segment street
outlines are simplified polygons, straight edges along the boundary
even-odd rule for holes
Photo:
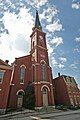
[[[80,114],[70,114],[72,115],[61,116],[50,118],[50,120],[80,120]]]
[[[31,114],[24,113],[26,114],[22,114],[14,115],[6,117],[0,118],[0,120],[80,120],[80,110],[76,111],[78,110],[74,111],[70,111],[62,112],[51,113],[47,113],[37,114],[38,113],[33,114],[29,113]]]

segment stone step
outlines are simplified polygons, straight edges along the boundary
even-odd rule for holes
[[[52,106],[46,106],[42,107],[43,108],[36,110],[39,112],[51,112],[55,110],[56,109]]]

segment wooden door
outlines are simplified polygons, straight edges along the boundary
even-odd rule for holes
[[[45,88],[43,88],[43,106],[48,106],[48,96],[47,89]]]

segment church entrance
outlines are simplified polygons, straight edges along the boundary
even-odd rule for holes
[[[43,106],[48,106],[48,97],[47,88],[44,87],[42,91],[43,97]]]
[[[18,94],[17,104],[17,108],[21,108],[23,104],[23,94],[24,94],[21,90]]]

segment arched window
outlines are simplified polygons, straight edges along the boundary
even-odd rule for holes
[[[20,83],[24,83],[25,73],[25,66],[21,66],[20,71]]]
[[[35,80],[35,66],[32,66],[32,82],[36,81]]]
[[[43,60],[41,63],[41,80],[44,81],[46,80],[46,69],[45,62]]]

